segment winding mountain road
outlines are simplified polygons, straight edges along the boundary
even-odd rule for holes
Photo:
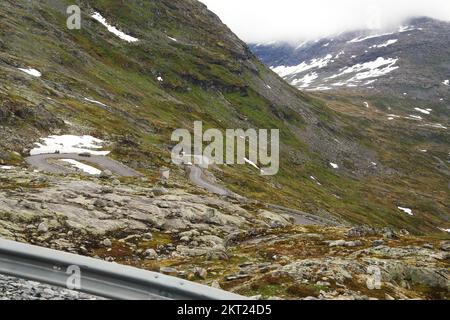
[[[102,170],[108,170],[119,176],[126,177],[136,177],[141,175],[140,173],[112,159],[102,156],[91,155],[90,157],[84,157],[77,154],[41,154],[28,157],[25,160],[30,166],[38,170],[51,173],[67,173],[74,172],[62,165],[59,165],[55,163],[50,163],[49,160],[55,160],[70,159],[78,161],[90,163],[96,166]]]
[[[225,196],[231,195],[232,193],[223,187],[217,185],[205,180],[203,177],[203,172],[201,168],[196,166],[191,166],[190,169],[189,177],[191,181],[191,182],[200,187],[205,189],[210,192],[218,195]]]
[[[267,208],[276,212],[287,215],[292,217],[296,225],[328,225],[332,226],[339,225],[339,223],[330,217],[330,218],[321,217],[306,213],[296,210],[277,205],[268,204]],[[231,192],[224,187],[220,186],[209,181],[205,180],[202,169],[197,166],[190,166],[189,177],[192,183],[212,193],[222,196],[229,196],[236,195]]]

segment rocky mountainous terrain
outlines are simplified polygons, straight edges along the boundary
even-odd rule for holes
[[[364,30],[344,33],[334,36],[311,41],[305,41],[298,44],[283,43],[261,44],[251,44],[251,48],[264,63],[268,65],[281,76],[297,87],[313,91],[324,91],[343,88],[353,88],[381,90],[390,90],[384,94],[398,94],[402,96],[405,92],[423,99],[427,98],[431,100],[437,97],[444,98],[448,95],[448,80],[449,69],[447,57],[449,53],[449,48],[443,44],[448,43],[450,36],[450,23],[427,18],[415,18],[407,21],[395,28],[383,30]]]
[[[276,72],[297,88],[308,91],[343,91],[347,93],[356,92],[361,95],[387,97],[400,100],[398,104],[389,109],[392,113],[402,112],[413,120],[426,122],[425,125],[443,129],[448,128],[450,111],[449,107],[450,93],[450,67],[448,59],[450,49],[445,45],[450,39],[450,23],[427,18],[414,18],[395,29],[379,30],[366,30],[344,33],[331,37],[294,45],[285,43],[251,45],[252,50],[268,65]],[[409,103],[409,108],[400,107]]]
[[[75,1],[81,9],[81,30],[67,29],[67,7],[74,2],[62,0],[21,1],[5,0],[0,3],[0,236],[140,267],[202,282],[250,296],[293,298],[338,298],[367,299],[446,298],[448,294],[448,243],[450,224],[448,177],[448,130],[435,126],[426,126],[400,117],[410,100],[400,105],[397,118],[390,122],[387,115],[392,104],[389,96],[369,96],[347,91],[316,93],[304,93],[291,86],[261,62],[244,43],[201,3],[193,0]],[[171,134],[177,128],[193,129],[193,121],[202,120],[205,128],[247,128],[280,129],[281,167],[277,176],[264,176],[252,165],[213,166],[196,176],[188,166],[176,166],[170,162]],[[383,273],[382,289],[369,290],[370,266],[378,266]],[[201,185],[217,185],[227,192],[219,196]],[[170,179],[160,180],[162,166],[170,170]],[[433,105],[421,106],[426,109],[433,108],[430,117],[436,117],[441,110]],[[36,166],[36,160],[49,162],[45,168]]]
[[[363,30],[344,33],[313,41],[305,41],[294,44],[288,43],[250,44],[252,51],[268,66],[293,86],[323,101],[330,108],[342,115],[351,116],[353,122],[368,143],[376,141],[378,152],[396,158],[397,164],[389,167],[393,169],[410,168],[410,177],[415,176],[415,167],[424,162],[433,163],[448,186],[450,153],[449,136],[448,132],[450,121],[450,84],[449,49],[446,44],[450,36],[450,23],[423,17],[411,19],[396,28],[384,30]],[[450,204],[446,201],[447,213]],[[404,164],[402,159],[409,159]]]
[[[394,299],[449,299],[450,278],[449,266],[450,242],[434,236],[417,237],[404,230],[364,226],[348,227],[319,222],[300,226],[289,211],[276,210],[256,201],[240,197],[217,197],[186,183],[170,182],[151,184],[145,179],[59,175],[13,169],[0,172],[1,185],[0,192],[0,237],[129,265],[195,281],[258,299],[337,299],[341,300]],[[39,298],[40,286],[30,290],[28,284],[0,278],[0,297],[9,298],[13,295],[27,299]],[[75,297],[74,293],[45,289],[42,298],[70,299]],[[83,295],[75,298],[89,299]]]

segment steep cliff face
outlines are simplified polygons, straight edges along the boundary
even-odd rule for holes
[[[15,152],[25,156],[39,138],[54,134],[89,134],[107,141],[113,156],[145,174],[151,175],[170,158],[171,134],[175,128],[192,128],[194,120],[203,120],[205,127],[281,129],[281,171],[276,177],[263,177],[251,166],[232,166],[215,169],[216,176],[234,191],[272,203],[282,203],[314,213],[329,212],[350,221],[407,227],[414,231],[433,231],[449,217],[445,209],[448,196],[445,179],[434,167],[425,179],[419,175],[404,185],[402,175],[409,174],[410,168],[395,167],[396,153],[378,146],[372,135],[362,134],[359,128],[367,122],[354,123],[354,118],[338,113],[320,98],[303,94],[285,82],[257,59],[246,46],[201,3],[189,0],[77,1],[82,13],[81,30],[69,30],[66,26],[67,8],[74,1],[7,1],[0,3],[0,145],[4,162],[21,163]],[[396,208],[402,203],[414,205],[417,213],[414,217],[407,217]],[[419,201],[412,193],[427,190],[429,181],[434,181],[433,190]],[[428,170],[427,165],[417,164],[419,171]]]

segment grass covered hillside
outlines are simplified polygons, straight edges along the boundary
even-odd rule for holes
[[[414,233],[434,233],[444,235],[438,228],[450,228],[450,202],[448,155],[448,131],[435,129],[388,125],[369,111],[362,113],[355,98],[335,100],[331,97],[304,94],[285,82],[256,58],[244,42],[239,39],[212,13],[202,3],[192,0],[75,1],[55,0],[27,1],[3,0],[0,4],[0,164],[25,166],[23,160],[39,139],[54,134],[91,135],[106,141],[112,157],[139,171],[152,181],[158,174],[161,166],[171,166],[175,179],[186,180],[185,171],[170,164],[171,134],[175,128],[192,128],[195,120],[203,120],[205,128],[246,128],[280,129],[281,149],[281,168],[278,176],[264,177],[251,165],[222,166],[210,169],[219,182],[235,192],[257,200],[302,210],[316,215],[331,214],[347,224],[366,224],[404,228]],[[66,8],[76,2],[82,10],[81,30],[69,30],[66,26]],[[139,40],[131,43],[121,39],[92,17],[93,12],[99,12],[109,24]],[[19,69],[36,69],[41,76],[32,75]],[[412,217],[397,207],[409,208],[415,213]],[[342,108],[353,112],[342,113]]]

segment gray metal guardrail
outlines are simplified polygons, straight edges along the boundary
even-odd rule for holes
[[[67,281],[71,274],[67,272],[75,267],[80,271],[79,275],[80,287],[75,290],[97,296],[111,299],[132,300],[245,300],[245,297],[210,287],[169,276],[157,273],[86,257],[7,240],[0,239],[0,274],[31,280],[61,287],[66,287]]]

